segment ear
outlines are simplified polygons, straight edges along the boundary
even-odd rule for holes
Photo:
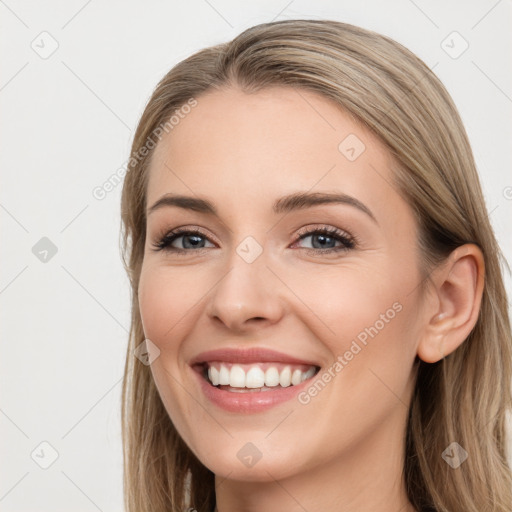
[[[453,352],[463,343],[470,333],[477,321],[483,292],[485,267],[483,255],[479,247],[474,244],[466,244],[454,250],[447,259],[431,276],[431,287],[427,292],[434,300],[425,301],[427,319],[418,344],[417,353],[419,358],[428,363],[436,362]]]

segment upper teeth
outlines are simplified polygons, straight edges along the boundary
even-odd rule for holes
[[[238,388],[256,388],[281,386],[286,387],[299,384],[305,380],[310,378],[316,373],[316,366],[305,367],[297,368],[299,367],[285,366],[280,369],[276,366],[271,365],[264,371],[259,364],[249,365],[244,365],[245,368],[238,364],[227,364],[221,363],[216,366],[210,365],[208,369],[208,377],[210,381],[214,386],[221,385],[226,385]]]

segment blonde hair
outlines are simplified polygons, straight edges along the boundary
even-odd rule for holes
[[[211,512],[215,504],[214,474],[200,463],[176,432],[155,386],[149,366],[141,365],[132,352],[144,339],[137,294],[146,234],[146,188],[151,151],[141,151],[176,111],[205,92],[234,85],[249,93],[271,86],[286,86],[314,91],[334,101],[379,136],[397,163],[394,175],[397,188],[412,207],[418,221],[422,272],[427,283],[429,272],[456,247],[472,241],[483,251],[486,275],[481,307],[477,323],[465,342],[451,354],[433,365],[416,359],[417,376],[404,443],[404,477],[410,502],[419,510],[482,512],[509,512],[512,502],[512,474],[506,458],[506,414],[511,405],[512,341],[501,265],[503,259],[489,220],[469,141],[454,103],[440,81],[420,59],[398,43],[386,37],[358,27],[330,20],[288,20],[258,25],[248,29],[229,42],[201,50],[173,67],[158,84],[142,115],[133,142],[130,163],[122,191],[122,245],[124,264],[132,285],[132,318],[123,385],[122,405],[125,505],[127,512],[183,510],[190,506],[201,512]],[[442,453],[454,440],[466,450],[469,456],[459,468],[453,469],[442,459]]]

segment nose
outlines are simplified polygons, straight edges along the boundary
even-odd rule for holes
[[[282,285],[275,275],[267,266],[267,262],[263,252],[255,261],[249,263],[236,253],[230,258],[228,268],[210,294],[207,309],[207,314],[212,321],[232,331],[241,332],[253,330],[277,323],[283,315],[284,309],[284,297],[280,292]]]

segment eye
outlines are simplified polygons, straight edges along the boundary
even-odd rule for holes
[[[311,238],[312,247],[302,247],[300,248],[322,254],[345,251],[352,249],[356,246],[356,239],[346,232],[334,227],[322,227],[311,229],[301,232],[298,240],[294,245],[306,239]],[[179,228],[166,234],[153,244],[154,250],[172,252],[178,254],[182,254],[207,248],[206,243],[211,243],[207,235],[198,229],[183,228]],[[213,244],[208,247],[216,246]]]
[[[345,251],[352,249],[356,246],[355,238],[347,233],[337,228],[331,227],[321,227],[302,232],[299,237],[299,242],[306,239],[311,238],[311,243],[312,247],[304,247],[305,250],[322,253],[322,254],[334,252]],[[335,246],[337,242],[339,245]]]
[[[201,249],[205,248],[205,241],[208,239],[204,233],[197,229],[177,229],[168,233],[155,243],[153,245],[156,251],[163,250],[175,252],[189,252],[188,249]],[[183,247],[176,247],[172,245],[179,239],[182,239],[180,243]]]

